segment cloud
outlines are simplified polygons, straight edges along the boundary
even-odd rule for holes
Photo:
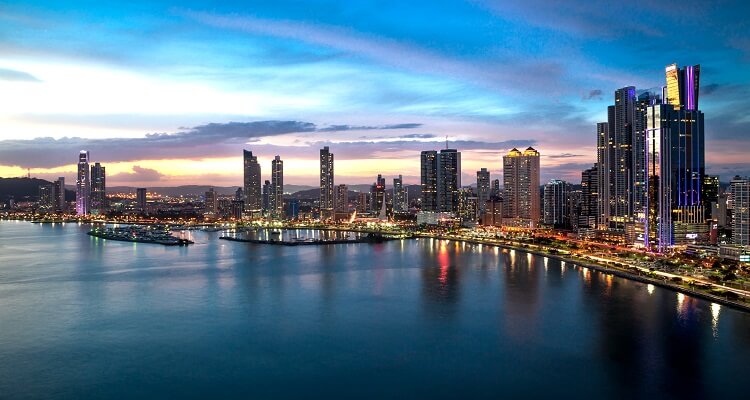
[[[423,125],[419,123],[405,123],[401,124],[397,124],[378,126],[365,126],[343,125],[332,125],[322,128],[316,130],[322,132],[333,132],[350,131],[373,130],[385,130],[408,129],[413,129],[418,128]]]
[[[580,157],[584,157],[584,155],[575,154],[567,153],[564,153],[560,154],[546,155],[545,157],[556,159],[571,158]]]
[[[601,100],[604,98],[602,97],[603,91],[600,89],[595,89],[589,91],[588,95],[583,96],[583,100],[591,100],[593,99],[597,100]]]
[[[137,165],[132,166],[132,173],[118,173],[107,178],[111,182],[156,182],[161,180],[165,176],[157,171],[156,169],[144,168]]]
[[[40,82],[42,81],[31,74],[21,71],[10,69],[0,68],[0,80],[8,81],[23,82]]]

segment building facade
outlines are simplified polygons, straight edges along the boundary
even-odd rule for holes
[[[320,150],[320,197],[319,206],[321,214],[321,219],[331,218],[335,207],[334,184],[334,154],[331,153],[328,146],[326,146]]]
[[[108,207],[108,203],[106,195],[106,171],[104,166],[97,162],[91,168],[91,203],[90,205],[92,214],[97,214],[97,215],[106,213]]]
[[[503,157],[503,183],[504,187],[503,202],[504,211],[503,216],[511,225],[534,228],[540,220],[540,153],[530,146],[523,153],[515,148]]]
[[[271,217],[277,219],[283,219],[285,215],[284,209],[283,192],[284,183],[283,172],[283,161],[278,154],[272,161],[271,189],[269,201],[269,206],[271,213]]]
[[[253,155],[252,151],[243,150],[243,161],[244,165],[243,174],[243,187],[245,213],[251,217],[256,217],[261,215],[263,207],[263,203],[261,181],[261,167],[256,156]]]
[[[571,191],[570,184],[564,181],[554,179],[545,185],[544,190],[544,194],[543,221],[545,225],[563,229],[570,228],[570,193]]]
[[[484,213],[486,209],[486,202],[490,199],[492,192],[490,176],[490,172],[485,168],[481,168],[477,173],[477,197],[479,212],[480,215]]]
[[[76,215],[86,215],[90,214],[91,196],[90,198],[91,190],[90,170],[89,161],[89,151],[81,151],[79,154],[77,178],[76,181]]]

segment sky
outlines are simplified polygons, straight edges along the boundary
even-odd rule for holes
[[[75,1],[20,2],[11,0],[0,3],[0,176],[74,177],[79,150],[89,150],[92,161],[106,165],[109,186],[242,185],[242,148],[259,156],[264,179],[270,179],[270,162],[276,154],[284,160],[285,184],[317,184],[319,148],[329,146],[335,155],[336,183],[360,184],[373,182],[378,173],[389,179],[401,173],[407,183],[419,183],[419,151],[452,147],[462,152],[463,184],[475,182],[478,168],[489,168],[493,179],[502,177],[502,155],[514,147],[535,147],[542,155],[542,181],[558,178],[580,183],[580,172],[595,163],[595,124],[604,120],[616,88],[634,85],[638,90],[662,87],[666,64],[701,64],[701,107],[706,117],[706,171],[727,181],[735,174],[750,175],[750,95],[750,6],[743,1],[619,2],[565,1],[370,1],[284,0],[244,2],[156,1],[101,2]]]

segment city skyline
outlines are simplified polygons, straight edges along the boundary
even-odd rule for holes
[[[240,148],[250,148],[263,166],[280,154],[285,162],[285,183],[316,186],[317,149],[328,145],[337,155],[338,183],[365,184],[379,173],[389,177],[403,175],[404,184],[419,184],[419,164],[413,161],[424,148],[441,148],[446,135],[464,157],[463,182],[475,179],[474,172],[486,167],[492,175],[502,174],[501,155],[513,148],[542,148],[543,183],[554,177],[572,181],[595,161],[594,123],[603,121],[615,90],[629,86],[647,89],[663,86],[662,68],[673,63],[701,64],[701,108],[706,114],[706,172],[728,182],[733,175],[750,176],[741,148],[748,145],[748,124],[743,114],[750,77],[741,72],[748,62],[748,47],[739,13],[729,12],[741,5],[718,7],[696,2],[679,11],[646,5],[629,11],[643,23],[614,33],[599,28],[617,20],[618,6],[610,10],[580,2],[569,8],[550,6],[542,13],[532,13],[533,4],[447,3],[431,8],[429,21],[414,16],[425,4],[375,6],[360,2],[320,6],[320,11],[308,15],[284,3],[256,5],[252,10],[223,8],[197,3],[190,7],[156,2],[125,7],[93,6],[86,11],[50,4],[0,6],[4,46],[0,50],[0,90],[7,94],[0,105],[0,176],[35,175],[52,181],[61,176],[75,182],[76,164],[65,154],[87,148],[107,169],[109,186],[176,186],[190,183],[235,186],[242,182]],[[665,23],[684,34],[681,48],[663,40]],[[136,30],[106,23],[117,20]],[[702,24],[695,28],[693,18],[701,18]],[[440,32],[446,23],[452,35]],[[622,54],[639,54],[626,60]]]

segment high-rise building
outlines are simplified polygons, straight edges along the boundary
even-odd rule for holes
[[[439,212],[457,213],[459,206],[459,191],[461,187],[461,153],[454,149],[444,149],[439,152],[437,168],[437,204]]]
[[[209,191],[205,192],[205,212],[216,216],[218,212],[218,201],[217,194],[214,188],[210,188]]]
[[[96,214],[105,214],[108,206],[106,194],[106,178],[105,167],[97,162],[91,168],[91,213]]]
[[[481,168],[477,173],[477,191],[478,211],[481,216],[484,213],[486,208],[486,203],[490,198],[492,190],[491,187],[490,172],[485,168]]]
[[[663,96],[668,102],[664,104],[655,104],[647,107],[646,128],[647,202],[644,243],[650,249],[661,252],[669,250],[671,246],[693,240],[704,233],[706,209],[701,198],[702,192],[701,186],[705,177],[704,156],[704,128],[703,113],[697,109],[698,65],[681,70],[674,65],[666,67],[667,84]],[[682,81],[693,82],[688,85]],[[689,93],[681,93],[685,89]]]
[[[336,187],[335,194],[335,212],[345,213],[349,211],[348,185],[344,184],[340,184]]]
[[[732,222],[732,243],[745,246],[750,246],[750,178],[742,178],[736,175],[730,183],[730,190],[732,198],[733,215]]]
[[[557,228],[561,228],[565,229],[570,227],[570,193],[571,191],[570,184],[564,181],[554,179],[545,185],[544,190],[544,205],[543,220],[545,224]]]
[[[472,188],[461,188],[458,193],[458,203],[457,214],[463,223],[469,223],[474,224],[478,222],[478,211],[479,207],[478,202],[478,197]]]
[[[492,181],[492,185],[491,198],[498,199],[502,196],[502,192],[500,188],[500,181],[499,179],[495,179]]]
[[[67,207],[65,187],[65,177],[59,177],[53,184],[54,208],[54,212],[59,213],[63,213],[67,212]]]
[[[370,205],[371,210],[376,211],[380,211],[382,208],[382,206],[386,200],[385,183],[385,178],[380,174],[377,175],[376,181],[372,184],[370,193],[371,207]]]
[[[283,204],[283,162],[277,154],[272,162],[272,168],[271,191],[269,204],[272,218],[281,219],[285,216]]]
[[[438,168],[438,155],[437,151],[432,150],[428,151],[422,151],[420,160],[421,170],[421,211],[434,212],[438,210],[437,189],[438,191],[438,178],[437,174]]]
[[[320,205],[321,219],[331,218],[335,207],[334,184],[334,154],[331,153],[328,146],[326,146],[320,150]]]
[[[360,192],[357,197],[357,204],[356,209],[357,213],[365,213],[369,212],[369,204],[370,206],[369,193],[367,192]]]
[[[487,201],[485,207],[485,214],[481,216],[481,221],[482,225],[489,226],[502,226],[502,222],[503,206],[502,201],[496,198]]]
[[[79,154],[77,178],[76,183],[76,211],[77,215],[88,215],[90,212],[91,197],[90,199],[91,186],[89,160],[89,151],[81,151]]]
[[[578,219],[578,228],[593,229],[597,227],[598,217],[598,200],[599,196],[598,189],[598,166],[594,165],[593,167],[582,171],[581,180],[581,207]]]
[[[408,211],[408,195],[405,187],[403,184],[403,180],[402,175],[397,176],[399,177],[393,179],[393,190],[394,194],[393,207],[393,211],[397,213],[402,213]]]
[[[504,217],[509,219],[511,224],[526,227],[535,227],[540,218],[540,153],[530,146],[523,153],[514,148],[508,154],[503,157],[504,170],[503,175],[504,193],[503,197]]]
[[[290,219],[295,220],[293,219],[298,219],[300,210],[300,203],[298,199],[289,199],[287,209],[287,218]]]
[[[270,214],[271,205],[270,207],[271,199],[271,195],[272,189],[270,180],[265,180],[261,190],[262,202],[262,206],[263,214],[266,215]]]
[[[145,188],[137,188],[136,191],[136,208],[138,212],[142,213],[147,211],[147,189]]]
[[[707,212],[706,218],[711,220],[711,210],[718,204],[719,198],[719,191],[720,187],[719,176],[713,175],[705,175],[701,187],[701,200]]]
[[[39,210],[43,212],[49,212],[54,210],[54,198],[53,194],[54,190],[54,186],[51,184],[43,184],[39,186],[38,203]]]
[[[251,151],[243,150],[243,157],[244,167],[243,171],[244,195],[244,202],[245,212],[251,217],[255,217],[261,214],[263,208],[262,199],[261,176],[261,167],[256,157]]]

